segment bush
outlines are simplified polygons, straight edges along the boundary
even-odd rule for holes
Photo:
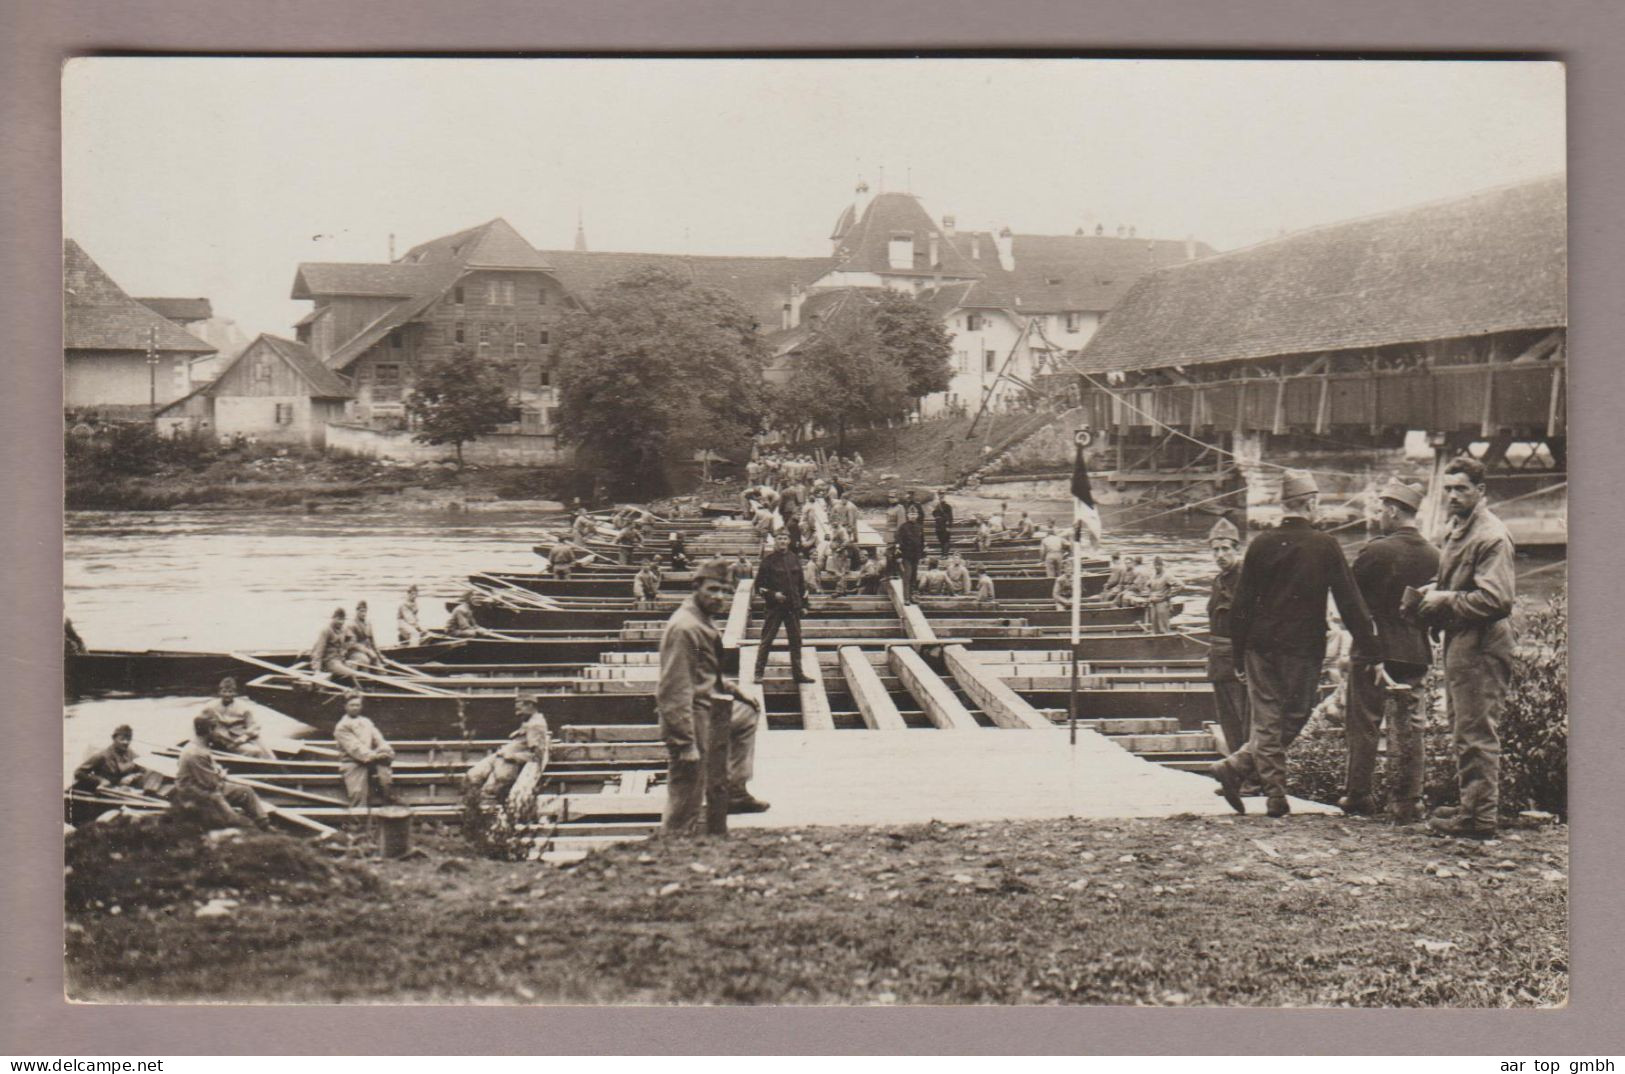
[[[1501,762],[1500,810],[1507,818],[1530,808],[1567,816],[1567,595],[1561,592],[1539,609],[1521,602],[1513,620],[1519,638],[1511,686],[1500,724]],[[1317,715],[1291,749],[1289,791],[1296,796],[1331,803],[1343,794],[1346,752],[1342,720]],[[1424,685],[1428,716],[1424,740],[1424,798],[1429,808],[1459,803],[1455,754],[1445,702],[1442,673],[1437,665],[1430,670]],[[1372,793],[1378,802],[1387,801],[1387,767],[1381,763]]]

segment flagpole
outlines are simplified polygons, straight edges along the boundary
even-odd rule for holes
[[[1070,648],[1069,722],[1069,745],[1075,746],[1076,741],[1079,675],[1079,661],[1078,654],[1081,638],[1081,512],[1078,501],[1074,499],[1073,550],[1072,561],[1070,565],[1072,584]]]

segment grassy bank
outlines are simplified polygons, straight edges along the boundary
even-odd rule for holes
[[[938,1004],[959,1003],[1427,1006],[1536,1006],[1563,1003],[1567,988],[1567,831],[1561,827],[1517,831],[1493,845],[1466,844],[1357,820],[1299,816],[1283,823],[1247,818],[1043,822],[741,832],[725,842],[633,844],[602,853],[573,870],[475,859],[454,832],[419,833],[425,856],[367,867],[376,882],[305,885],[296,893],[216,871],[187,898],[131,896],[122,904],[105,876],[86,888],[69,876],[69,994],[93,1000],[334,1002]],[[199,904],[228,890],[241,902],[218,916],[196,916]],[[76,876],[119,866],[71,851]],[[165,887],[148,869],[141,889]]]
[[[201,439],[160,440],[145,426],[110,427],[91,439],[70,436],[65,439],[65,506],[71,510],[161,510],[179,507],[314,510],[366,509],[387,505],[429,507],[507,501],[562,500],[581,493],[582,478],[568,467],[470,466],[459,473],[451,464],[400,464],[389,461],[264,446],[223,447]]]

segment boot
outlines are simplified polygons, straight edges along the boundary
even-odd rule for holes
[[[1290,814],[1290,806],[1287,798],[1283,796],[1270,796],[1267,801],[1266,816],[1273,818],[1281,818]]]
[[[1430,821],[1428,826],[1430,834],[1439,836],[1480,840],[1495,839],[1498,833],[1496,826],[1480,826],[1470,817],[1457,815],[1449,818]]]
[[[1223,762],[1218,762],[1209,767],[1209,773],[1220,785],[1218,791],[1235,812],[1242,814],[1246,813],[1245,805],[1241,795],[1241,778]]]
[[[1368,816],[1378,811],[1369,797],[1362,795],[1350,795],[1338,798],[1336,805],[1348,816]]]

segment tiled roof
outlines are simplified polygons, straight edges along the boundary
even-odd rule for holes
[[[305,345],[268,334],[261,334],[252,342],[209,383],[198,390],[211,396],[217,395],[217,388],[236,366],[258,351],[267,350],[281,358],[306,380],[311,389],[311,398],[353,398],[353,392],[347,379],[331,370]]]
[[[761,330],[775,331],[782,322],[782,306],[789,301],[792,286],[807,287],[834,267],[831,258],[688,256],[683,255],[549,250],[542,254],[553,266],[554,275],[572,296],[585,301],[597,289],[643,267],[659,267],[676,273],[700,285],[714,287],[729,293],[751,313]]]
[[[395,263],[343,263],[314,262],[299,264],[290,297],[294,299],[312,299],[319,296],[348,295],[352,296],[405,297],[416,295],[443,275],[443,270],[436,265]]]
[[[979,308],[1005,308],[1028,313],[1103,312],[1113,308],[1141,276],[1156,269],[1213,254],[1208,244],[1182,241],[1096,236],[1013,235],[1012,240],[1012,270],[1005,271],[998,260],[995,236],[987,232],[958,232],[953,239],[957,248],[985,274],[965,299],[964,305]],[[980,257],[970,258],[972,250],[979,250]]]
[[[126,294],[85,252],[73,239],[64,241],[64,348],[70,350],[146,351],[156,329],[156,347],[163,352],[214,353],[215,348]]]
[[[1071,366],[1089,372],[1128,370],[1351,349],[1567,325],[1566,178],[1557,176],[1448,201],[1316,229],[1154,273],[1142,279],[1111,313]]]
[[[982,269],[965,256],[930,217],[915,196],[902,193],[882,193],[872,199],[859,219],[843,233],[835,249],[836,267],[843,271],[922,275],[939,274],[946,277],[976,278],[982,275]],[[889,244],[893,236],[908,235],[913,241],[913,265],[906,269],[892,269],[889,258]],[[930,241],[933,236],[938,239],[938,262],[930,264]]]
[[[137,297],[136,301],[171,321],[182,323],[206,320],[214,316],[209,298],[185,298]]]
[[[408,264],[440,264],[456,261],[470,268],[500,268],[545,269],[550,267],[546,258],[535,249],[506,221],[499,217],[473,228],[426,242],[410,249],[398,262]]]

